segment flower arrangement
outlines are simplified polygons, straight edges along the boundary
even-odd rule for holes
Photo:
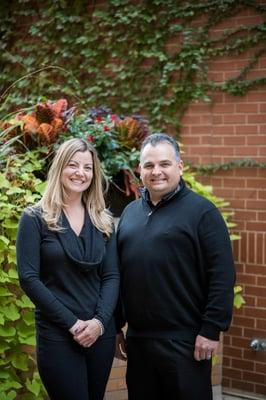
[[[69,122],[67,133],[74,137],[81,137],[93,143],[98,152],[105,173],[112,183],[115,184],[114,179],[122,170],[124,179],[124,189],[126,196],[133,192],[138,198],[138,181],[136,178],[139,153],[139,148],[143,140],[150,132],[147,120],[139,116],[123,117],[114,114],[110,109],[103,107],[92,108],[86,113],[73,116]]]
[[[46,154],[48,161],[55,148],[63,141],[71,137],[79,137],[93,143],[97,151],[107,178],[116,186],[115,179],[119,173],[123,175],[123,182],[119,184],[121,191],[128,196],[134,192],[135,197],[139,197],[138,188],[137,169],[140,145],[143,140],[150,132],[147,120],[138,115],[128,116],[118,116],[106,107],[92,108],[87,111],[78,112],[74,107],[68,109],[68,103],[64,98],[54,102],[43,102],[28,110],[15,113],[11,118],[0,121],[0,141],[3,145],[2,158],[9,152],[16,153],[22,153],[29,150],[42,149]]]

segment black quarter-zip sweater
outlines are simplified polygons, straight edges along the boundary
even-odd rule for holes
[[[226,225],[219,211],[211,202],[190,190],[181,179],[179,190],[164,199],[154,207],[146,196],[129,204],[122,214],[118,229],[118,248],[120,256],[121,270],[121,294],[125,319],[128,323],[128,336],[140,337],[185,339],[194,340],[197,333],[212,340],[218,340],[220,331],[228,329],[231,320],[233,303],[233,288],[235,280],[235,272],[230,240]],[[118,324],[123,324],[121,319]]]

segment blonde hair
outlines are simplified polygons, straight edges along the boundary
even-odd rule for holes
[[[60,146],[54,158],[49,170],[46,188],[42,198],[38,204],[42,207],[42,216],[49,229],[56,231],[63,230],[59,223],[59,219],[64,205],[64,198],[66,198],[66,193],[61,181],[62,171],[76,152],[83,152],[90,151],[93,161],[93,178],[91,184],[88,189],[83,192],[82,199],[90,216],[92,222],[98,230],[104,233],[109,237],[113,230],[113,218],[106,208],[103,192],[103,184],[106,180],[102,172],[101,165],[96,151],[92,145],[83,139],[74,138],[66,141]]]

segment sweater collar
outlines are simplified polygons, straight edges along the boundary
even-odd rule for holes
[[[177,187],[172,191],[164,196],[162,198],[156,205],[153,204],[150,198],[150,195],[148,189],[145,187],[140,189],[141,195],[143,199],[144,200],[153,208],[157,207],[157,206],[169,201],[171,199],[185,187],[185,183],[182,178],[181,178],[179,183]]]

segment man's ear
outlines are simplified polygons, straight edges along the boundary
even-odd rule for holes
[[[181,177],[183,174],[183,169],[184,167],[183,162],[181,159],[178,164],[179,172]]]

